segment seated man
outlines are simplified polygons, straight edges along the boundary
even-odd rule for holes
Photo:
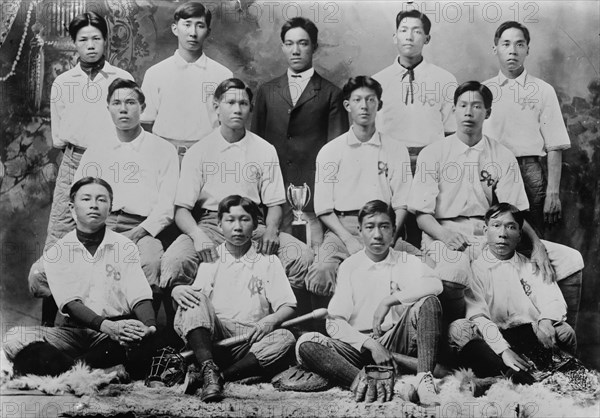
[[[168,288],[178,284],[191,284],[194,280],[199,263],[214,261],[217,256],[215,248],[224,241],[223,233],[218,225],[217,210],[220,201],[230,195],[238,194],[251,200],[258,205],[266,205],[266,217],[260,216],[258,226],[253,233],[253,237],[258,243],[257,252],[267,255],[277,254],[281,260],[293,288],[303,289],[306,272],[313,259],[313,253],[306,245],[288,234],[279,232],[282,210],[281,206],[286,200],[281,172],[275,148],[263,139],[245,129],[251,111],[252,92],[241,80],[233,78],[224,81],[216,89],[213,103],[221,126],[190,148],[183,159],[175,201],[175,221],[182,233],[166,251],[161,264],[161,286]]]
[[[573,328],[565,322],[567,314],[566,303],[557,284],[544,277],[525,256],[515,251],[522,235],[523,213],[509,203],[501,203],[492,206],[486,213],[484,231],[487,243],[479,257],[472,263],[473,277],[470,287],[465,291],[466,307],[466,319],[460,319],[450,324],[449,335],[451,344],[460,350],[460,357],[465,367],[470,367],[481,377],[505,374],[510,368],[517,372],[531,370],[531,365],[511,348],[512,345],[519,346],[530,344],[534,346],[540,344],[549,349],[557,346],[572,354],[576,353],[576,337]]]
[[[173,287],[172,296],[178,307],[175,319],[175,329],[193,351],[200,370],[199,376],[194,372],[188,372],[186,393],[193,394],[198,384],[203,383],[201,398],[205,403],[222,399],[222,380],[238,380],[246,377],[276,372],[278,367],[284,368],[287,356],[294,347],[295,339],[290,331],[274,328],[295,314],[296,301],[280,261],[273,256],[259,254],[252,242],[253,231],[257,228],[260,215],[259,207],[249,199],[233,194],[219,203],[218,220],[226,241],[215,249],[220,258],[213,263],[201,263],[193,285],[180,285]],[[213,342],[241,335],[241,344],[213,350]],[[222,377],[219,367],[224,368]]]
[[[323,146],[317,157],[317,170],[320,174],[315,183],[314,200],[315,212],[328,229],[320,247],[316,261],[309,269],[306,280],[307,287],[313,301],[312,308],[326,307],[334,291],[338,267],[342,261],[361,250],[364,246],[359,232],[358,213],[364,202],[379,199],[392,206],[395,213],[395,231],[400,231],[407,213],[406,206],[412,178],[409,155],[405,146],[378,131],[375,124],[377,114],[383,105],[381,100],[382,88],[378,82],[367,76],[349,78],[342,91],[344,106],[352,122],[350,130]],[[409,245],[401,240],[404,245]]]
[[[70,191],[70,207],[77,228],[45,250],[43,260],[49,287],[61,312],[67,316],[63,325],[59,327],[15,327],[6,333],[3,348],[9,360],[14,361],[21,351],[32,343],[44,342],[50,351],[57,350],[67,356],[71,361],[82,360],[91,367],[105,368],[124,363],[133,378],[142,378],[147,370],[152,353],[148,339],[156,332],[156,321],[152,307],[152,292],[140,265],[140,257],[136,246],[131,240],[107,228],[105,223],[111,208],[113,194],[110,185],[100,178],[85,177],[74,184]],[[46,370],[29,370],[30,373],[46,374]]]
[[[423,232],[423,245],[437,264],[437,268],[443,280],[455,283],[457,287],[468,286],[471,274],[470,262],[480,254],[483,242],[484,215],[494,201],[501,201],[511,203],[522,211],[528,210],[529,206],[518,164],[513,154],[499,143],[482,134],[483,123],[492,113],[492,92],[476,80],[459,85],[454,96],[454,113],[457,123],[457,133],[426,147],[419,155],[408,204],[409,210],[417,214],[417,221]],[[573,275],[578,275],[583,267],[583,260],[579,252],[563,245],[540,240],[526,220],[523,225],[523,233],[533,247],[531,261],[539,267],[547,280],[561,280]],[[445,320],[464,318],[464,304],[458,303],[446,306],[443,301]],[[461,302],[463,297],[456,297],[455,302]]]
[[[431,269],[416,256],[391,249],[396,223],[394,210],[386,203],[376,200],[364,205],[358,215],[361,237],[365,245],[364,249],[352,255],[340,265],[335,292],[328,306],[329,316],[327,327],[330,338],[318,333],[307,333],[300,337],[296,346],[296,353],[299,364],[348,389],[363,366],[375,363],[379,365],[392,366],[399,371],[393,354],[398,353],[417,357],[419,382],[417,390],[421,405],[433,405],[439,403],[432,375],[437,358],[442,313],[440,303],[436,297],[442,290],[442,285]]]
[[[139,249],[143,271],[154,293],[159,294],[160,260],[163,254],[163,247],[157,235],[173,221],[175,191],[178,178],[178,164],[177,154],[173,147],[162,139],[143,130],[140,123],[140,115],[145,106],[144,94],[134,81],[117,78],[108,87],[108,109],[115,127],[112,132],[106,132],[106,138],[103,143],[90,146],[83,155],[75,176],[75,181],[83,177],[90,176],[102,178],[112,186],[114,193],[112,211],[106,221],[107,227],[116,232],[121,233],[134,242]],[[37,296],[50,296],[43,269],[41,263],[37,263],[31,270],[29,279],[32,292]],[[160,296],[155,294],[156,310],[160,305]]]

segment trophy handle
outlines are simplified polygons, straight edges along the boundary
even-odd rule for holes
[[[307,202],[310,202],[311,196],[311,191],[309,186],[305,183],[304,182],[304,186],[307,190],[307,195],[308,197],[306,202],[305,205],[309,203]]]

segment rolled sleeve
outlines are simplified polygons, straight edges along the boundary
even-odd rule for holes
[[[264,204],[269,207],[280,205],[282,205],[286,200],[283,178],[276,151],[274,147],[270,147],[270,157],[263,168],[260,180],[260,187],[261,199]]]
[[[132,255],[127,257],[127,262],[123,263],[124,276],[127,280],[125,290],[126,299],[130,310],[132,310],[135,305],[144,300],[148,299],[152,300],[152,291],[145,276],[141,266],[139,251],[136,246],[136,248]]]
[[[544,148],[546,152],[551,151],[567,149],[571,147],[570,139],[563,119],[559,101],[552,86],[547,85],[547,90],[544,96],[544,105],[541,112],[540,119],[540,131],[544,141]]]
[[[287,278],[285,271],[278,258],[271,256],[271,258],[268,269],[268,277],[266,283],[266,296],[272,308],[273,312],[275,312],[280,308],[285,305],[295,308],[297,304],[294,294]]]
[[[410,191],[413,179],[411,170],[410,157],[407,148],[403,145],[398,143],[393,157],[394,167],[390,179],[391,203],[394,210],[407,209]]]
[[[141,88],[146,98],[146,106],[140,118],[142,123],[150,123],[154,122],[156,118],[158,113],[159,101],[159,91],[158,86],[155,82],[152,70],[152,68],[149,68],[146,73]]]
[[[333,212],[335,207],[334,202],[334,188],[336,180],[338,176],[340,164],[327,151],[329,147],[326,146],[321,149],[316,158],[316,172],[317,174],[314,187],[314,206],[315,214],[318,216]],[[333,167],[333,172],[328,171]],[[323,174],[327,171],[327,175]]]
[[[177,154],[174,148],[170,145],[164,149],[166,153],[161,161],[162,165],[159,170],[158,199],[156,204],[152,209],[148,216],[140,225],[154,237],[170,224],[172,223],[174,214],[174,204],[177,187],[179,172],[179,162]]]
[[[439,193],[439,186],[438,182],[439,174],[439,161],[435,157],[433,147],[429,146],[421,151],[417,160],[417,165],[415,175],[413,179],[408,200],[408,210],[413,213],[422,213],[435,215],[437,202],[437,197]]]
[[[58,99],[54,99],[50,101],[51,121],[51,130],[53,145],[56,148],[64,148],[67,144],[60,137],[60,133],[62,118],[61,116],[65,109],[64,103],[61,99],[63,95],[61,91],[61,87],[58,83],[54,82],[52,85],[52,91],[61,92]]]
[[[179,180],[177,184],[177,189],[175,197],[175,206],[183,207],[187,209],[192,210],[198,199],[205,182],[202,169],[203,161],[194,149],[200,144],[195,144],[185,155],[182,161]]]
[[[516,159],[513,154],[507,155],[511,151],[506,150],[507,154],[506,156],[507,162],[505,171],[498,181],[496,188],[496,194],[500,202],[507,202],[512,204],[522,211],[529,210],[529,202],[526,194],[523,180],[521,174],[520,168]]]

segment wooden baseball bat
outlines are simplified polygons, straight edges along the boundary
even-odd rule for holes
[[[392,356],[395,362],[403,368],[404,368],[415,373],[417,372],[418,362],[417,358],[397,353],[392,353]],[[443,365],[437,363],[433,372],[433,376],[437,378],[441,378],[453,372]]]
[[[326,318],[328,312],[326,308],[319,308],[307,314],[285,321],[280,324],[279,328],[287,328],[309,320]],[[218,348],[229,347],[247,341],[251,336],[247,333],[244,334],[224,339],[219,341],[214,344],[214,347],[220,347]],[[178,354],[185,359],[193,357],[193,350],[187,350]]]
[[[318,319],[324,318],[328,313],[327,308],[319,308],[307,314],[282,322],[279,327],[284,328],[290,327],[309,320]],[[214,344],[215,347],[229,347],[246,341],[251,337],[246,333],[238,336],[236,336],[225,339],[219,341]]]

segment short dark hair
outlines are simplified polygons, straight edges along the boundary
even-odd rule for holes
[[[207,8],[200,2],[188,2],[182,4],[178,6],[174,13],[174,22],[177,23],[181,19],[188,19],[194,17],[198,18],[205,17],[205,20],[208,27],[210,27],[212,16],[211,11]]]
[[[254,202],[248,198],[237,195],[231,195],[221,200],[218,207],[218,220],[221,221],[224,214],[229,213],[231,208],[236,206],[240,206],[247,212],[251,215],[255,229],[258,226],[259,220],[261,217],[261,212],[259,206]]]
[[[365,217],[377,214],[384,214],[388,215],[393,226],[395,227],[396,220],[396,216],[395,212],[391,206],[384,202],[380,200],[373,200],[366,203],[360,210],[358,216],[358,222],[362,227],[362,222]]]
[[[107,102],[110,103],[112,97],[114,92],[119,89],[124,89],[126,88],[131,89],[136,92],[138,101],[141,105],[145,104],[145,96],[141,89],[135,81],[125,79],[121,78],[117,78],[112,81],[108,88]]]
[[[506,202],[503,202],[492,205],[486,212],[484,217],[486,226],[488,224],[490,219],[495,218],[499,215],[506,213],[510,213],[518,224],[520,229],[522,229],[524,222],[524,214],[518,208],[511,204]]]
[[[416,18],[421,20],[425,34],[429,35],[432,25],[430,19],[423,13],[415,9],[411,9],[413,10],[402,11],[397,14],[396,19],[396,29],[398,29],[401,21],[406,18]]]
[[[253,96],[252,90],[241,80],[237,78],[229,78],[220,83],[216,89],[214,95],[214,101],[219,102],[224,94],[231,89],[240,89],[245,91],[248,95],[250,103],[252,102]]]
[[[285,23],[282,27],[280,36],[282,42],[285,42],[285,34],[290,30],[298,27],[304,29],[308,34],[312,44],[315,46],[318,44],[318,29],[314,23],[310,20],[306,18],[298,16],[288,20]]]
[[[68,26],[68,31],[73,41],[75,41],[78,32],[83,28],[88,26],[92,26],[98,29],[101,33],[105,41],[107,39],[108,31],[108,26],[105,19],[96,12],[91,11],[75,16]]]
[[[93,184],[97,184],[102,186],[106,188],[108,192],[110,200],[111,206],[113,201],[113,192],[112,188],[109,183],[102,179],[103,178],[87,176],[82,178],[73,184],[70,189],[69,198],[71,202],[74,202],[76,195],[80,188],[86,185]]]
[[[456,105],[459,97],[464,93],[468,91],[475,91],[480,93],[483,99],[485,108],[489,110],[492,106],[493,99],[493,95],[491,91],[488,87],[477,81],[467,81],[459,86],[456,90],[454,94],[454,105]]]
[[[499,40],[503,33],[505,31],[509,29],[514,28],[522,31],[523,35],[525,39],[528,46],[530,42],[530,35],[529,31],[525,26],[518,22],[514,21],[505,21],[498,27],[494,35],[494,45],[497,45]]]
[[[362,75],[354,77],[351,77],[342,88],[342,92],[343,100],[348,100],[350,97],[353,91],[364,87],[373,90],[376,94],[379,101],[381,101],[382,91],[382,87],[380,83],[376,80],[369,76]]]

